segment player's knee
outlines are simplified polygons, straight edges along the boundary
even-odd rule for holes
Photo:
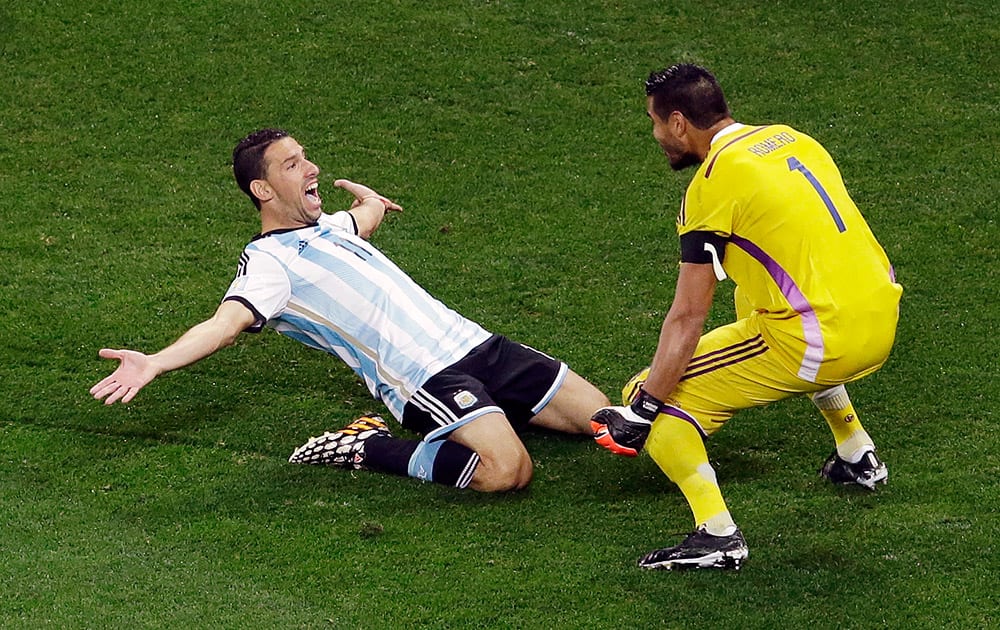
[[[521,456],[490,459],[483,459],[477,469],[473,484],[474,489],[484,492],[508,492],[522,489],[530,484],[533,474],[533,467],[530,457],[525,453]]]

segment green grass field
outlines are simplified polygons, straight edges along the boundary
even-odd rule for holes
[[[0,628],[328,628],[475,627],[488,628],[985,628],[1000,625],[1000,440],[998,436],[997,207],[1000,140],[1000,7],[987,0],[802,3],[651,2],[486,0],[353,2],[11,1],[0,8],[0,262],[0,350]],[[725,495],[751,546],[751,558],[741,572],[640,572],[634,561],[649,549],[675,543],[692,525],[684,499],[648,458],[616,459],[588,441],[541,433],[525,437],[537,471],[527,492],[490,497],[376,474],[287,465],[286,456],[305,438],[379,408],[343,365],[268,331],[152,384],[130,406],[103,407],[86,390],[115,366],[96,357],[101,346],[156,351],[212,312],[232,278],[241,248],[258,228],[257,214],[233,183],[228,158],[237,139],[261,125],[286,127],[320,166],[328,211],[350,201],[331,187],[335,176],[357,179],[401,201],[407,211],[385,223],[373,241],[436,296],[487,327],[557,355],[612,396],[650,357],[672,293],[678,255],[673,220],[690,173],[673,174],[651,138],[641,85],[648,73],[680,60],[704,63],[718,75],[739,121],[788,123],[820,139],[838,161],[853,195],[891,258],[905,290],[896,349],[885,369],[852,387],[852,396],[891,470],[889,486],[871,495],[822,484],[815,473],[833,445],[827,429],[806,399],[742,413],[708,443]],[[724,285],[709,325],[734,316]]]

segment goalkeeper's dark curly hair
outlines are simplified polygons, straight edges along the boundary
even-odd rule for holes
[[[658,72],[651,73],[645,83],[646,95],[652,97],[653,110],[661,119],[666,120],[672,112],[678,111],[697,128],[706,129],[723,119],[731,116],[724,94],[715,77],[705,68],[692,64],[683,63],[671,66]]]
[[[240,141],[234,149],[232,159],[234,176],[241,190],[250,197],[256,208],[260,211],[260,200],[255,197],[250,189],[251,182],[256,179],[264,179],[265,173],[264,153],[271,144],[289,135],[286,131],[274,128],[265,128],[251,133]]]

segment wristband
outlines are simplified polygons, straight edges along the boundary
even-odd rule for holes
[[[662,401],[647,393],[644,389],[640,389],[636,398],[630,406],[631,410],[640,417],[651,422],[655,420],[661,409],[665,405]]]

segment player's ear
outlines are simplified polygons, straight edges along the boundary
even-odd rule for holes
[[[273,196],[273,192],[266,180],[260,179],[251,180],[250,187],[251,192],[259,201],[269,201]]]
[[[675,136],[679,137],[684,135],[686,133],[688,122],[685,116],[679,111],[674,111],[670,113],[669,124]]]

